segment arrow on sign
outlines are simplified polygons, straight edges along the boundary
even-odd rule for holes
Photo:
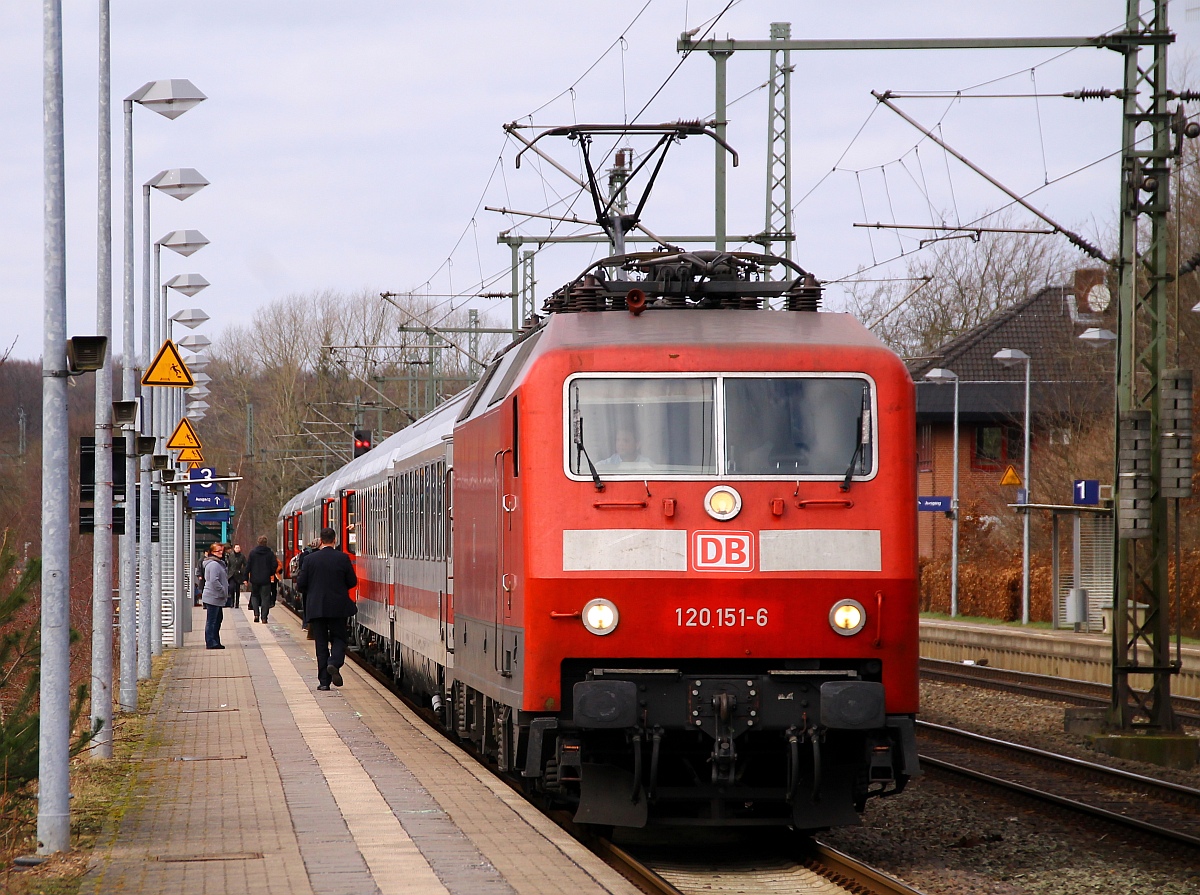
[[[159,386],[183,388],[190,388],[195,385],[195,381],[173,342],[167,339],[140,381],[143,386]]]
[[[202,444],[189,420],[185,417],[180,420],[166,446],[169,449],[178,450],[176,449],[193,448],[200,449]]]

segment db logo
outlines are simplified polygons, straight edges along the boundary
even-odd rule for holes
[[[749,570],[754,569],[753,544],[753,536],[751,532],[695,531],[692,538],[692,567],[696,570],[720,570],[724,571]]]

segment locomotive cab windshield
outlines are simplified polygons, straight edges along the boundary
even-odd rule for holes
[[[578,376],[567,382],[568,472],[575,479],[594,478],[596,471],[606,479],[639,478],[701,478],[716,477],[842,480],[846,476],[866,478],[875,470],[872,383],[863,375],[773,374],[720,374],[706,377]]]

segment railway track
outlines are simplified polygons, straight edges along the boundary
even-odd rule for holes
[[[1171,844],[1200,849],[1200,790],[940,725],[918,722],[918,744],[923,768],[982,782],[1131,830]]]
[[[793,834],[780,833],[763,837],[761,833],[706,831],[698,838],[690,835],[687,844],[631,845],[625,848],[603,840],[591,847],[644,890],[661,895],[734,895],[771,895],[800,892],[816,895],[920,895],[920,891],[819,841],[802,839]]]
[[[965,665],[954,662],[922,658],[920,662],[920,674],[927,680],[956,683],[1047,699],[1053,699],[1084,706],[1108,706],[1111,701],[1111,687],[1106,684],[1061,678],[978,665]],[[1177,716],[1183,723],[1200,727],[1200,699],[1190,697],[1172,696],[1172,703]]]

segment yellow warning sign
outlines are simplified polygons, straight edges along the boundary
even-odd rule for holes
[[[194,379],[183,360],[175,344],[169,338],[162,346],[142,378],[141,384],[145,386],[159,386],[183,388],[192,388],[195,384]]]
[[[1015,469],[1012,465],[1009,465],[1002,477],[1000,483],[1003,486],[1021,486],[1022,482]]]
[[[189,420],[184,416],[179,422],[165,447],[174,450],[188,448],[200,449],[202,444]]]
[[[188,469],[197,469],[202,467],[202,462],[190,462]]]
[[[177,458],[179,462],[199,463],[203,463],[203,456],[200,448],[183,448],[180,452]]]

